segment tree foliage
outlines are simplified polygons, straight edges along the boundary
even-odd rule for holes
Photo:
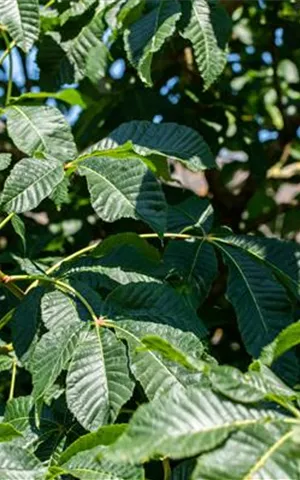
[[[300,279],[299,218],[299,74],[300,70],[299,29],[300,12],[297,2],[242,0],[49,0],[0,0],[0,80],[1,84],[0,193],[0,311],[0,480],[49,480],[53,479],[108,480],[204,480],[268,478],[294,480],[300,476],[299,317]]]

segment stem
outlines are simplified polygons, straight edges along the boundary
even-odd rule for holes
[[[9,312],[4,315],[0,321],[0,330],[5,327],[5,326],[11,319],[15,310],[15,308],[14,308],[9,311]]]
[[[24,295],[24,293],[18,286],[13,283],[10,282],[10,277],[0,270],[0,283],[1,283],[15,296],[20,299],[22,299]]]
[[[74,288],[68,284],[59,280],[49,277],[37,275],[16,275],[9,277],[11,281],[26,280],[30,280],[29,281],[33,280],[36,282],[42,281],[43,282],[53,284],[59,289],[64,292],[67,291],[71,293],[78,298],[88,311],[92,317],[93,321],[97,321],[98,318],[91,306],[83,296]],[[26,294],[29,290],[28,288]],[[32,287],[32,285],[29,286]]]
[[[46,4],[44,8],[46,9],[50,7],[54,4],[56,0],[49,0],[47,4]]]
[[[15,214],[14,213],[10,213],[0,224],[0,230],[10,221]]]
[[[9,40],[7,36],[5,31],[2,31],[2,35],[5,42],[9,57],[9,67],[8,80],[6,96],[5,105],[8,105],[10,101],[12,90],[13,78],[13,64]]]
[[[15,40],[13,40],[8,46],[4,52],[3,53],[0,59],[0,64],[1,66],[3,62],[12,49],[16,44]]]
[[[166,233],[162,235],[164,238],[168,238],[187,239],[197,239],[202,240],[203,238],[203,236],[192,235],[190,234],[170,233]],[[160,238],[158,234],[154,233],[149,233],[145,234],[140,234],[139,236],[146,239],[149,238]]]
[[[71,261],[80,256],[95,249],[98,246],[100,242],[96,242],[96,243],[87,246],[64,258],[55,264],[46,271],[46,274],[51,274],[63,264],[69,261]]]
[[[13,361],[12,370],[11,383],[10,387],[9,400],[12,400],[14,397],[14,393],[16,380],[17,366],[17,361],[15,360]]]
[[[170,463],[168,458],[166,458],[162,460],[164,475],[164,480],[170,480],[171,478],[171,470]]]

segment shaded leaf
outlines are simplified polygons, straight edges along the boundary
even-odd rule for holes
[[[151,0],[147,2],[148,11],[141,18],[129,26],[124,35],[125,47],[130,61],[136,68],[142,80],[149,85],[152,85],[151,72],[152,61],[155,53],[160,50],[168,37],[172,36],[175,31],[175,26],[181,15],[180,5],[178,0],[174,0],[170,2],[162,0]]]
[[[206,332],[206,328],[191,306],[184,302],[183,298],[172,288],[168,285],[148,282],[123,285],[116,288],[107,296],[105,310],[104,314],[108,316],[113,315],[119,318],[133,318],[139,320],[169,325],[184,331],[192,331],[200,336],[205,336]]]
[[[209,88],[213,82],[217,79],[222,72],[226,64],[226,51],[223,45],[220,47],[217,35],[221,31],[221,28],[215,29],[212,23],[212,9],[215,7],[205,0],[185,0],[184,4],[189,10],[189,19],[185,27],[182,32],[182,36],[187,39],[192,43],[196,62],[204,82],[205,89]],[[224,8],[222,18],[218,18],[218,22],[222,22],[223,28],[228,20],[227,14]]]

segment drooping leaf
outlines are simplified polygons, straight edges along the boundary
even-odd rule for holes
[[[258,356],[262,348],[268,343],[286,326],[292,321],[292,313],[291,304],[283,287],[277,282],[268,269],[264,265],[252,260],[247,254],[240,250],[223,244],[216,243],[217,248],[221,250],[224,260],[229,269],[229,274],[227,294],[229,299],[234,306],[238,320],[240,331],[246,347],[253,356]]]
[[[18,448],[12,444],[8,443],[0,443],[0,476],[1,480],[14,480],[18,479],[27,480],[40,480],[46,472],[46,467],[31,453],[24,449]]]
[[[130,61],[136,68],[142,80],[148,85],[152,85],[151,72],[152,60],[155,53],[160,50],[165,42],[175,31],[176,24],[181,15],[180,5],[178,0],[174,0],[170,2],[162,0],[151,0],[147,2],[148,10],[146,14],[142,15],[141,18],[129,26],[124,35],[125,47]]]
[[[286,352],[300,343],[300,322],[298,322],[289,326],[280,332],[273,342],[266,346],[262,351],[260,358],[261,361],[267,365],[271,365],[274,361]]]
[[[41,339],[36,346],[30,362],[30,370],[32,375],[33,387],[33,397],[37,400],[43,397],[46,392],[53,384],[63,369],[65,369],[76,347],[79,337],[81,325],[77,322],[70,323],[59,328],[54,329],[43,335]]]
[[[11,223],[13,227],[16,234],[20,237],[24,252],[26,249],[26,228],[24,223],[21,217],[17,215],[14,215],[12,218]]]
[[[39,5],[38,0],[1,0],[0,9],[0,24],[6,27],[11,37],[22,50],[27,53],[31,48],[36,40],[38,39],[39,33]]]
[[[239,235],[239,236],[228,235],[223,238],[217,238],[218,243],[234,246],[240,249],[245,253],[269,267],[280,281],[298,298],[300,298],[300,291],[299,287],[300,281],[300,250],[298,245],[294,242],[289,242],[272,238],[263,238],[252,236]]]
[[[71,0],[67,9],[63,11],[63,12],[60,16],[60,20],[62,26],[63,24],[71,18],[79,16],[86,12],[91,6],[96,3],[96,0],[80,0],[82,1],[78,2],[75,0]]]
[[[269,410],[250,408],[224,400],[207,389],[191,388],[184,390],[175,389],[157,398],[148,404],[140,406],[133,416],[126,431],[110,449],[109,458],[117,458],[121,461],[130,463],[139,462],[144,462],[151,458],[159,456],[165,456],[177,459],[196,455],[214,448],[225,440],[230,433],[244,428],[249,425],[257,425],[277,417],[278,415]]]
[[[296,444],[292,442],[293,429],[283,425],[255,425],[247,428],[230,436],[226,443],[212,452],[207,453],[199,457],[196,468],[193,473],[192,480],[214,480],[217,478],[221,478],[225,480],[248,480],[256,478],[277,480],[297,478],[299,471],[299,456]]]
[[[106,138],[89,148],[88,152],[92,153],[94,151],[101,150],[114,149],[130,141],[135,152],[146,157],[153,155],[158,155],[167,158],[173,158],[179,161],[190,170],[197,172],[215,166],[215,161],[212,153],[209,147],[200,134],[194,130],[188,127],[174,123],[167,123],[157,124],[147,121],[132,121],[127,123],[122,124],[117,128]],[[166,161],[163,157],[161,161]]]
[[[122,285],[116,288],[107,296],[104,314],[108,316],[112,315],[118,318],[129,318],[163,324],[172,326],[185,331],[191,331],[202,337],[206,335],[206,328],[201,320],[191,306],[184,302],[183,298],[172,288],[165,284],[154,283],[153,282]]]
[[[72,160],[77,154],[76,148],[70,128],[64,117],[57,108],[46,106],[34,107],[36,106],[19,106],[15,105],[6,109],[7,119],[7,127],[10,136],[18,148],[29,155],[33,155],[36,152],[43,152],[48,153],[62,162]]]
[[[132,158],[127,159],[126,161],[108,158],[92,158],[87,160],[80,164],[79,171],[81,174],[86,176],[91,197],[91,201],[94,209],[99,216],[104,220],[109,222],[113,222],[123,217],[128,218],[140,219],[147,223],[157,232],[162,233],[165,231],[166,223],[166,205],[163,193],[159,184],[154,176],[140,160]]]
[[[1,197],[1,202],[5,211],[19,213],[26,212],[35,208],[40,204],[42,200],[49,196],[55,187],[62,181],[64,174],[63,166],[59,161],[53,158],[49,158],[41,160],[33,158],[25,158],[16,164],[6,180]]]
[[[43,292],[43,288],[36,288],[27,294],[23,301],[18,305],[14,313],[12,323],[12,337],[14,349],[19,359],[24,363],[28,362],[37,341],[37,336],[40,320],[40,303]]]
[[[194,281],[197,286],[197,300],[198,304],[201,304],[209,293],[212,283],[217,276],[218,270],[217,260],[213,248],[203,240],[189,241],[178,241],[174,240],[169,242],[164,254],[164,263],[169,270],[179,275],[183,284],[184,284],[189,288]]]
[[[212,207],[208,201],[195,196],[191,196],[186,200],[178,204],[174,205],[168,207],[168,231],[172,232],[179,233],[188,228],[198,229],[202,232],[209,233],[213,223],[213,211]]]
[[[74,67],[75,75],[75,81],[79,81],[85,76],[88,59],[91,52],[96,47],[104,49],[106,52],[106,46],[101,42],[101,38],[106,28],[106,26],[103,20],[103,13],[100,8],[95,14],[91,21],[83,27],[79,34],[73,39],[66,42],[63,47],[70,62]]]
[[[0,171],[4,170],[9,167],[10,164],[12,159],[12,155],[9,153],[0,153]]]
[[[226,64],[226,50],[219,40],[218,36],[222,31],[221,27],[216,29],[212,23],[212,11],[215,7],[212,3],[205,0],[186,0],[183,2],[185,8],[188,10],[187,15],[188,19],[181,35],[192,43],[196,62],[203,79],[205,89],[208,89],[211,85],[219,76],[222,72]],[[221,23],[224,31],[224,26],[228,25],[228,17],[224,8],[222,18],[219,15],[216,19],[218,23]]]
[[[164,358],[160,352],[147,349],[142,339],[147,335],[155,334],[165,339],[167,339],[179,349],[190,353],[192,361],[198,364],[201,360],[204,352],[203,346],[199,340],[191,332],[183,332],[166,325],[158,325],[150,323],[128,320],[116,323],[116,333],[118,337],[127,342],[129,348],[130,362],[130,368],[133,374],[142,386],[148,398],[152,399],[171,389],[175,386],[179,389],[184,388],[192,384],[197,385],[201,384],[201,374],[194,369],[179,365],[170,359]]]
[[[68,406],[79,422],[88,430],[95,430],[103,425],[114,421],[122,406],[132,395],[133,383],[129,375],[125,346],[118,340],[112,332],[100,328],[92,331],[86,331],[82,332],[68,371],[66,393]]]

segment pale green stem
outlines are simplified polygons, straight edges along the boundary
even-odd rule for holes
[[[0,224],[0,230],[12,219],[15,214],[14,213],[10,213]]]
[[[171,478],[171,470],[170,463],[168,458],[164,458],[162,462],[163,466],[164,476],[164,480],[170,480]]]
[[[17,363],[16,358],[13,362],[12,367],[12,371],[11,382],[10,387],[9,400],[11,400],[14,398],[14,394],[16,379],[17,367]]]

